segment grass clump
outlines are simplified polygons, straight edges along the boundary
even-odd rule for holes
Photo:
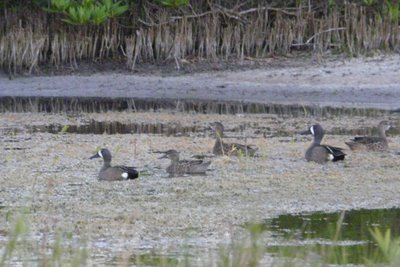
[[[24,216],[19,216],[21,217],[18,217],[15,223],[13,228],[9,234],[8,239],[8,241],[5,246],[1,260],[0,267],[7,266],[9,265],[7,264],[11,259],[14,253],[17,248],[17,243],[21,236],[27,233],[28,230],[26,222]]]
[[[7,237],[7,241],[3,249],[1,258],[0,267],[12,266],[16,264],[21,264],[24,266],[39,266],[43,267],[60,266],[70,266],[75,267],[82,266],[86,266],[89,255],[85,243],[81,240],[76,241],[72,234],[56,234],[54,240],[47,241],[50,235],[49,233],[44,233],[43,242],[36,242],[31,239],[27,219],[24,213],[15,218]]]
[[[378,228],[373,228],[370,232],[378,247],[380,251],[379,255],[375,255],[375,258],[382,262],[386,263],[389,266],[400,266],[400,237],[393,237],[391,234],[391,230],[387,229],[386,231],[382,231]],[[366,263],[371,266],[375,264],[371,259],[367,259]]]

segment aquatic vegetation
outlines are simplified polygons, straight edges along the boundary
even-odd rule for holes
[[[1,262],[0,265],[1,267],[6,266],[8,266],[9,261],[11,260],[13,255],[18,248],[17,244],[19,237],[27,232],[27,227],[24,216],[21,215],[16,221],[13,228],[8,234],[8,240],[6,244],[3,249],[3,254],[1,258]]]
[[[370,230],[372,236],[376,242],[380,250],[382,256],[378,258],[391,266],[400,266],[400,236],[393,237],[391,233],[391,229],[387,229],[386,231],[383,231],[378,228],[374,228]],[[367,258],[367,262],[370,266],[375,263]],[[375,261],[376,263],[376,258]]]
[[[30,238],[29,223],[26,216],[28,211],[24,211],[24,212],[16,214],[10,218],[10,225],[11,229],[6,237],[7,239],[6,245],[2,249],[3,254],[1,258],[0,267],[10,266],[16,263],[21,263],[24,265],[27,263],[37,266],[62,266],[66,265],[71,266],[85,266],[89,255],[86,246],[85,241],[81,239],[77,242],[73,240],[74,238],[71,233],[57,234],[55,238],[47,235],[50,233],[44,233],[44,237],[41,242],[37,243]]]

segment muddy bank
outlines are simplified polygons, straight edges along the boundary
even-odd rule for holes
[[[313,59],[297,58],[285,61],[281,64],[275,64],[271,58],[271,64],[266,63],[259,65],[256,69],[207,71],[199,73],[191,72],[187,73],[177,72],[171,72],[165,75],[158,71],[156,66],[139,74],[119,73],[98,73],[84,76],[76,75],[32,77],[19,77],[11,80],[3,76],[0,81],[1,85],[0,96],[23,97],[92,97],[149,99],[159,101],[165,100],[196,101],[234,101],[246,103],[314,105],[322,106],[371,108],[394,110],[400,108],[399,72],[400,56],[395,55],[368,58],[318,61]]]
[[[124,255],[138,254],[154,250],[169,255],[175,255],[187,247],[191,251],[201,251],[207,255],[219,245],[229,243],[232,237],[240,237],[244,232],[242,223],[258,221],[282,214],[309,211],[333,211],[362,208],[382,208],[400,206],[398,195],[400,189],[399,164],[400,136],[390,136],[390,151],[385,153],[358,154],[347,150],[348,157],[346,161],[335,164],[320,165],[306,162],[302,157],[312,138],[295,134],[317,120],[309,117],[292,119],[269,115],[196,115],[169,113],[128,113],[83,114],[79,117],[63,115],[5,113],[2,117],[0,128],[2,132],[0,146],[2,153],[0,164],[2,173],[0,177],[2,213],[16,213],[24,207],[28,210],[26,216],[30,226],[30,239],[43,243],[50,242],[57,233],[71,233],[74,238],[84,237],[92,256],[91,261],[102,265]],[[166,178],[165,168],[169,162],[158,158],[151,150],[180,149],[183,158],[189,158],[195,154],[205,154],[211,151],[214,139],[210,131],[204,126],[213,121],[222,121],[226,124],[228,140],[257,145],[259,149],[259,158],[234,158],[222,157],[213,159],[212,169],[206,177],[196,177]],[[128,121],[154,121],[173,124],[178,121],[185,127],[199,127],[200,131],[184,135],[168,136],[153,134],[104,134],[32,133],[25,127],[16,132],[6,132],[12,126],[30,125],[57,122],[64,124],[72,123],[77,125],[90,119]],[[99,147],[108,147],[114,154],[113,163],[136,166],[147,174],[137,180],[111,183],[98,182],[96,176],[102,162],[87,159]],[[352,128],[370,127],[382,118],[367,120],[363,117],[342,117],[338,118],[319,118],[319,122],[330,132],[337,126]],[[324,138],[326,143],[343,147],[350,135],[329,135]],[[9,225],[5,215],[0,222],[1,233],[7,233]],[[399,118],[397,113],[387,118],[398,124]],[[291,135],[279,135],[280,131],[294,133]]]

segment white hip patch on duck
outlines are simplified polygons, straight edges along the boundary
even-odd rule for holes
[[[311,126],[310,129],[311,134],[314,135],[314,126]]]
[[[129,178],[128,177],[128,173],[126,172],[125,172],[121,174],[121,177],[125,179]]]
[[[334,154],[333,150],[329,146],[325,146],[328,151],[329,151],[328,154],[328,159],[332,161],[335,157]]]

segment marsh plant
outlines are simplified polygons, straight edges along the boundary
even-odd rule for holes
[[[16,221],[13,228],[8,232],[8,240],[4,247],[3,248],[1,262],[0,266],[8,266],[8,264],[11,260],[13,255],[18,248],[18,242],[22,235],[26,234],[28,230],[27,227],[24,216],[20,216]],[[8,221],[10,216],[9,212],[6,216],[6,220]]]
[[[55,234],[53,238],[50,238],[49,233],[43,233],[42,243],[33,241],[30,236],[29,223],[27,219],[27,212],[24,212],[17,216],[7,215],[7,221],[10,221],[10,229],[7,235],[7,240],[1,250],[1,258],[0,267],[7,266],[12,266],[22,264],[23,266],[30,265],[47,267],[48,266],[85,266],[89,255],[87,251],[85,242],[83,239],[75,240],[72,234],[68,233],[61,234]],[[45,242],[51,239],[48,244]]]
[[[374,228],[370,230],[372,236],[376,242],[379,248],[381,253],[376,256],[380,262],[384,262],[390,266],[400,266],[400,237],[393,237],[390,229],[385,230],[387,231],[382,231],[377,228]],[[373,265],[378,260],[374,259],[367,259],[366,261],[368,265]]]

